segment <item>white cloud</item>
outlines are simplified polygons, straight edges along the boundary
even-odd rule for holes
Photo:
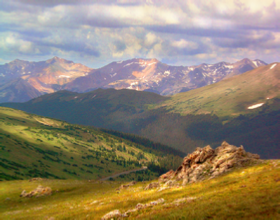
[[[13,0],[4,2],[0,10],[0,53],[4,61],[7,57],[20,58],[24,54],[32,59],[32,54],[44,56],[53,55],[59,55],[68,57],[73,56],[73,60],[80,60],[85,59],[84,63],[89,63],[97,67],[106,60],[110,62],[116,58],[121,59],[136,57],[154,57],[176,63],[185,61],[196,62],[211,62],[230,59],[239,59],[244,57],[259,58],[266,61],[279,59],[280,55],[279,49],[280,41],[279,31],[280,27],[280,0],[230,0],[226,1],[222,0],[209,1],[199,0],[179,0],[175,1],[163,0],[118,0],[94,1],[84,0],[79,2],[74,0],[46,1]]]
[[[185,39],[181,39],[178,41],[174,41],[170,44],[175,47],[179,48],[183,49],[181,48],[193,49],[197,49],[198,47],[197,43],[189,41],[186,41]]]

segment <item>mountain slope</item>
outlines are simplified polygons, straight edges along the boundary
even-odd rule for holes
[[[163,161],[165,156],[171,152],[165,147],[162,152],[149,148],[140,145],[119,137],[105,133],[93,128],[69,124],[65,122],[26,113],[21,111],[8,108],[0,107],[0,180],[7,179],[24,179],[34,177],[41,177],[65,179],[96,179],[116,173],[141,167],[147,165],[152,162],[158,165]],[[170,155],[171,162],[181,158]],[[156,175],[154,172],[147,171],[151,178]]]
[[[174,112],[186,115],[187,114],[215,114],[219,116],[236,116],[240,114],[249,114],[263,110],[270,111],[280,108],[277,98],[280,99],[280,63],[274,63],[257,68],[240,75],[225,79],[217,83],[187,92],[174,95],[159,106]]]
[[[19,60],[15,60],[9,63],[4,65],[0,65],[0,93],[2,93],[2,102],[7,101],[19,101],[21,102],[26,101],[43,94],[47,93],[51,93],[60,90],[63,84],[70,82],[78,77],[87,75],[90,71],[94,71],[94,69],[89,68],[81,64],[77,64],[57,57],[55,57],[46,61],[35,62],[31,62]],[[12,95],[8,94],[5,88],[6,84],[9,84],[11,90],[17,90],[21,93],[25,93],[28,97],[23,98],[19,95],[12,98]],[[28,88],[22,87],[18,90],[19,88],[11,82],[18,80],[25,81],[25,85],[29,85]],[[29,94],[30,89],[37,90],[37,95]]]
[[[43,94],[40,92],[23,79],[19,78],[16,79],[12,80],[4,84],[0,85],[0,102],[24,102],[30,100],[31,98],[35,98]]]
[[[98,89],[90,92],[81,94],[67,91],[61,91],[51,94],[47,94],[22,104],[16,103],[7,103],[7,106],[20,109],[32,113],[40,112],[40,114],[51,117],[54,117],[74,123],[87,125],[91,125],[113,129],[126,126],[126,122],[130,120],[129,117],[148,110],[148,104],[155,104],[169,98],[153,93],[147,92],[141,92],[133,90]],[[112,121],[115,124],[112,126]]]

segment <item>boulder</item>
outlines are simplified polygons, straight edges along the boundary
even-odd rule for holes
[[[150,206],[154,206],[165,202],[166,201],[162,198],[159,199],[154,201],[152,201],[147,205]]]
[[[145,190],[147,190],[160,187],[160,184],[158,182],[154,182],[149,184],[145,187]]]
[[[247,164],[252,162],[256,162],[260,159],[259,155],[250,153],[245,151],[243,146],[238,147],[231,145],[224,141],[221,145],[214,150],[209,145],[203,148],[197,148],[193,153],[189,154],[184,158],[182,163],[175,172],[170,171],[163,175],[159,177],[159,182],[171,183],[170,180],[183,180],[183,185],[190,183],[192,183],[206,179],[210,179],[228,171],[234,167],[243,166]]]
[[[175,172],[172,170],[168,171],[168,172],[164,174],[159,177],[159,182],[165,182],[172,178]]]
[[[136,184],[138,182],[135,181],[133,181],[127,184],[122,184],[117,190],[125,189],[130,187],[131,186]]]
[[[146,204],[138,203],[135,208],[137,210],[143,209],[147,207],[147,205]]]
[[[178,182],[174,180],[168,180],[164,185],[164,187],[169,187],[178,186]]]
[[[102,220],[106,220],[116,218],[118,218],[122,216],[121,212],[118,210],[114,210],[104,215],[101,219]]]
[[[40,178],[33,178],[29,180],[29,182],[36,181],[42,181],[44,179]]]
[[[20,197],[35,197],[33,196],[37,197],[51,195],[52,193],[52,189],[49,187],[44,187],[40,185],[35,189],[33,190],[28,193],[27,191],[23,190],[21,194],[20,193]]]

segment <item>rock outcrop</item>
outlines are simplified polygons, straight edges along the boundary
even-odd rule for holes
[[[134,212],[136,212],[140,210],[155,206],[161,204],[162,204],[166,201],[162,198],[160,198],[160,199],[143,204],[142,203],[138,203],[135,207],[136,208],[128,210],[123,213],[122,213],[118,210],[114,210],[108,213],[101,218],[101,220],[116,219],[118,219],[122,217],[129,217],[130,214]]]
[[[243,166],[251,162],[256,162],[260,158],[259,155],[250,153],[245,151],[242,145],[238,147],[231,145],[224,141],[221,146],[217,147],[214,151],[209,145],[203,148],[198,148],[192,153],[186,156],[183,160],[182,164],[175,172],[171,170],[167,173],[159,177],[159,182],[167,182],[172,179],[179,180],[183,180],[183,185],[189,183],[197,182],[201,180],[210,179],[230,170],[230,169],[234,167]]]
[[[110,212],[103,216],[101,219],[102,220],[117,219],[122,216],[121,212],[118,210],[114,210]]]
[[[135,185],[137,182],[135,181],[131,181],[133,182],[129,182],[128,184],[122,184],[117,190],[125,189],[130,187],[131,186]]]
[[[44,187],[40,185],[37,188],[29,192],[29,193],[24,190],[22,192],[20,195],[20,197],[37,197],[51,195],[52,193],[52,189],[49,187]]]
[[[160,184],[156,182],[153,182],[149,184],[145,187],[145,191],[146,190],[152,189],[160,187]]]

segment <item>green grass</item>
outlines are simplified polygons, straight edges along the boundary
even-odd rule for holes
[[[52,217],[56,219],[99,219],[107,213],[115,209],[119,209],[122,213],[133,208],[139,203],[146,203],[161,198],[165,198],[165,203],[132,213],[129,219],[280,219],[280,197],[278,196],[280,192],[280,160],[270,160],[260,164],[245,168],[237,168],[233,171],[223,175],[214,179],[192,184],[182,187],[167,189],[160,192],[156,189],[144,191],[143,189],[149,182],[139,182],[130,188],[121,190],[119,194],[116,190],[122,182],[107,181],[103,182],[90,182],[83,180],[48,180],[31,182],[24,180],[18,181],[8,181],[0,182],[0,219],[48,219]],[[51,187],[54,193],[50,196],[35,198],[23,198],[19,197],[20,193],[24,190],[30,191],[40,185]],[[185,201],[177,205],[173,203],[175,200],[184,197],[196,197],[197,199],[191,202]]]
[[[105,133],[93,128],[69,124],[65,122],[26,113],[21,111],[8,108],[0,107],[0,137],[1,141],[0,148],[0,180],[7,179],[27,179],[33,177],[60,178],[61,179],[97,179],[127,170],[130,170],[144,166],[153,161],[157,162],[164,154],[138,145],[124,139]]]

